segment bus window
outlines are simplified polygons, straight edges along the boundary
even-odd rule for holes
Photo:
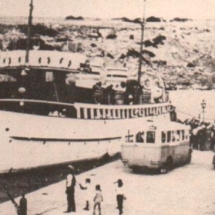
[[[163,132],[162,131],[161,138],[162,143],[165,143],[166,141],[166,134],[167,133]]]
[[[185,137],[184,130],[181,130],[182,135],[182,139],[183,141]]]
[[[188,140],[189,138],[189,131],[187,129],[185,132],[185,139]]]
[[[136,142],[139,143],[144,143],[144,132],[138,132],[136,135]]]
[[[172,131],[171,134],[172,138],[171,141],[174,142],[175,142],[176,138],[175,135],[175,131]]]
[[[177,130],[177,134],[176,139],[178,141],[180,141],[181,135],[179,134],[181,134],[180,130]]]
[[[155,143],[155,131],[147,131],[147,143]]]
[[[168,131],[167,134],[167,142],[169,143],[171,140],[171,131]]]

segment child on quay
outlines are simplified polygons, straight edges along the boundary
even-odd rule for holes
[[[84,186],[83,187],[80,183],[79,185],[81,189],[85,191],[86,204],[85,208],[82,209],[85,210],[89,211],[90,207],[90,201],[89,203],[90,197],[90,188],[91,182],[90,178],[86,178]]]
[[[100,185],[96,185],[95,190],[96,188],[96,194],[94,198],[94,206],[93,215],[97,214],[96,213],[96,209],[98,206],[99,215],[101,215],[101,203],[103,200],[103,198]]]

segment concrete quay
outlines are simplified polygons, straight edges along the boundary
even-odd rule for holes
[[[116,207],[116,194],[115,192],[116,184],[113,183],[118,179],[122,179],[124,184],[125,194],[127,199],[124,202],[124,215],[206,215],[215,214],[215,188],[214,184],[215,178],[215,172],[212,165],[213,152],[207,152],[194,151],[191,164],[180,167],[173,170],[167,174],[159,175],[161,174],[134,174],[129,169],[125,168],[120,160],[107,164],[103,166],[84,173],[77,176],[78,183],[83,183],[86,178],[91,178],[91,191],[92,201],[95,190],[95,185],[100,183],[104,200],[102,204],[102,215],[118,215],[119,213]],[[63,215],[66,210],[67,204],[66,199],[65,188],[66,184],[64,179],[64,181],[46,187],[26,195],[28,202],[28,215]],[[77,183],[76,190],[76,205],[77,209],[76,213],[68,213],[82,215],[93,214],[91,201],[91,211],[84,211],[86,192],[80,189]],[[14,206],[11,202],[6,202],[0,205],[0,215],[11,215],[16,214]],[[19,197],[15,200],[19,203]]]

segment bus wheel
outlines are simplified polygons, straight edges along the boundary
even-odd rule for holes
[[[161,167],[160,172],[161,174],[165,174],[169,172],[172,168],[173,166],[173,162],[171,157],[168,157],[163,167]]]

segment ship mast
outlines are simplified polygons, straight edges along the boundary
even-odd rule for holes
[[[30,7],[28,22],[28,30],[27,41],[26,56],[26,64],[30,63],[29,62],[29,57],[30,47],[31,31],[32,21],[33,5],[33,0],[31,0]]]
[[[145,22],[145,4],[146,0],[142,0],[144,1],[144,5],[143,16],[141,23],[140,21],[141,29],[141,33],[140,48],[139,61],[138,76],[138,83],[140,84],[141,75],[142,65],[142,58],[143,44],[144,38]]]

